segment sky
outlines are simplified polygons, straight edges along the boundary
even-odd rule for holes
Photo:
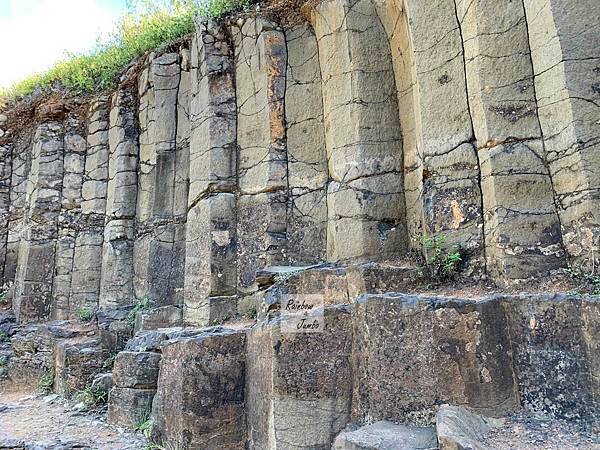
[[[110,31],[116,21],[125,10],[127,0],[0,0],[0,88],[7,87],[33,73],[40,72],[51,67],[53,63],[63,58],[66,52],[80,52],[92,49],[99,35]]]

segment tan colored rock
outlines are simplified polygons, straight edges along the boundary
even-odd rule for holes
[[[224,29],[215,23],[199,23],[193,41],[190,76],[192,85],[190,119],[191,132],[190,143],[190,187],[187,202],[187,217],[185,251],[184,320],[187,324],[208,325],[222,313],[218,305],[229,304],[225,309],[236,311],[237,256],[236,197],[234,193],[236,184],[236,110],[233,65],[233,50]],[[211,301],[210,297],[220,297],[224,302]]]
[[[328,216],[327,257],[332,261],[350,258],[384,257],[402,252],[407,246],[406,228],[403,219],[405,210],[402,177],[402,144],[395,85],[388,41],[371,1],[325,1],[316,6],[311,19],[316,35],[322,79],[324,122],[330,182],[327,197]]]
[[[539,115],[550,172],[553,182],[561,222],[565,248],[573,261],[587,270],[598,264],[600,241],[600,205],[598,201],[600,189],[599,127],[600,119],[600,57],[598,50],[600,43],[600,6],[595,0],[583,0],[572,4],[551,0],[541,4],[531,0],[524,0],[539,111]]]
[[[285,104],[288,180],[289,185],[287,231],[289,261],[295,264],[313,263],[325,260],[327,231],[327,188],[328,176],[321,85],[321,78],[317,44],[314,32],[309,25],[305,24],[285,31],[288,57],[287,62]]]
[[[544,160],[545,154],[538,117],[525,14],[522,2],[478,0],[474,2],[461,1],[457,4],[465,46],[466,73],[471,110],[480,159],[485,225],[486,253],[489,273],[497,279],[521,279],[543,274],[564,265],[564,261],[560,225],[556,212],[552,183]]]
[[[133,280],[134,274],[133,255],[137,190],[138,133],[135,117],[135,97],[131,90],[122,88],[113,95],[110,116],[109,145],[109,163],[105,230],[102,257],[102,275],[100,291],[100,307],[110,307],[126,305],[134,302]]]

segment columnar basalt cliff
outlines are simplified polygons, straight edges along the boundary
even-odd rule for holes
[[[108,353],[128,349],[117,356],[109,412],[110,421],[132,427],[137,416],[152,408],[157,443],[175,442],[183,448],[329,448],[347,423],[389,420],[415,425],[432,425],[440,404],[469,405],[480,413],[498,415],[521,406],[556,417],[594,421],[599,417],[600,305],[594,297],[498,296],[479,301],[401,295],[423,273],[400,262],[418,246],[419,236],[444,236],[446,246],[459,246],[468,275],[506,286],[569,267],[593,270],[600,262],[600,3],[596,0],[322,0],[302,9],[307,22],[283,27],[258,13],[222,22],[199,22],[193,36],[144,56],[123,75],[116,91],[89,99],[54,100],[38,106],[32,124],[20,123],[20,131],[0,124],[0,272],[4,284],[11,285],[12,305],[18,324],[76,319],[93,312],[98,325],[88,341],[66,345],[50,325],[39,325],[57,346],[44,367],[55,365],[55,389],[64,390],[71,368],[87,355],[95,361],[72,377],[91,380]],[[285,334],[273,306],[289,294],[323,296],[324,332]],[[253,327],[203,328],[252,311],[257,311],[261,322]]]

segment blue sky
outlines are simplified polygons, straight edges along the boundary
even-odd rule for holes
[[[64,57],[65,52],[79,52],[88,50],[93,47],[99,34],[108,33],[126,8],[126,0],[0,0],[0,52],[3,62],[0,72],[0,87],[6,87],[32,73],[43,71],[48,68],[55,62]]]

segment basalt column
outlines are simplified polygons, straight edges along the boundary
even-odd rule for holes
[[[8,145],[0,145],[0,261],[5,261],[7,252],[8,225],[10,214],[10,189],[12,165],[12,146]],[[4,277],[4,263],[0,269],[0,284],[3,284],[7,281]]]
[[[563,231],[563,238],[566,250],[576,264],[591,269],[593,259],[597,268],[600,257],[600,42],[600,3],[596,0],[579,0],[575,2],[524,0],[529,34],[540,120]]]
[[[51,121],[38,126],[31,151],[31,167],[27,183],[27,198],[29,206],[26,219],[26,229],[20,243],[19,250],[13,307],[18,322],[43,321],[49,317],[52,297],[52,282],[54,273],[56,253],[56,241],[58,237],[58,219],[61,208],[61,195],[63,180],[63,153],[64,149],[63,132],[63,123],[56,121]]]
[[[285,115],[287,131],[288,179],[289,186],[287,232],[290,263],[297,264],[315,263],[326,259],[327,209],[327,184],[328,180],[320,70],[317,44],[313,29],[306,24],[286,30],[287,52],[288,52],[285,100]]]
[[[481,191],[479,185],[479,170],[466,91],[462,44],[456,18],[454,0],[415,0],[397,1],[388,0],[375,3],[389,42],[397,90],[400,123],[402,128],[405,179],[404,183],[409,234],[418,245],[418,236],[432,234],[445,236],[447,245],[459,245],[469,252],[469,261],[473,270],[481,271],[483,267],[483,243],[481,201]]]
[[[287,259],[286,239],[287,223],[286,211],[287,205],[287,164],[284,110],[285,81],[287,54],[284,34],[263,18],[248,19],[241,25],[231,28],[235,49],[235,80],[237,96],[237,140],[239,151],[239,195],[237,208],[238,214],[238,289],[243,294],[252,292],[257,289],[256,273],[266,266],[282,265]]]
[[[74,263],[75,244],[79,229],[81,220],[82,189],[85,161],[86,141],[81,130],[83,126],[76,115],[71,115],[66,118],[64,126],[64,145],[63,184],[61,200],[61,208],[58,220],[58,237],[56,251],[55,271],[53,283],[51,311],[52,318],[59,319],[66,319],[71,315],[76,317],[80,305],[70,305],[71,286]]]
[[[356,258],[384,257],[403,252],[407,245],[402,168],[402,144],[394,78],[389,47],[385,32],[370,1],[366,0],[329,1],[322,1],[311,14],[317,40],[322,82],[325,133],[330,182],[328,186],[327,204],[328,212],[327,243],[327,258],[332,261]]]
[[[107,189],[106,219],[104,234],[100,298],[100,307],[105,308],[132,304],[134,300],[133,280],[134,276],[133,250],[135,234],[135,220],[137,189],[138,133],[136,116],[135,93],[131,86],[123,86],[113,95],[110,116],[109,141],[109,175]]]
[[[520,279],[539,274],[545,274],[561,265],[563,261],[560,227],[555,207],[551,182],[544,160],[544,150],[537,113],[532,68],[522,1],[500,0],[462,1],[456,2],[464,38],[467,81],[471,109],[481,164],[485,225],[486,252],[489,273],[499,279]]]
[[[88,115],[87,141],[81,209],[80,228],[75,241],[74,260],[71,277],[70,310],[71,317],[81,309],[91,310],[99,305],[102,258],[108,177],[109,173],[109,123],[110,101],[109,97],[100,97],[92,102]]]
[[[138,179],[137,217],[137,236],[134,249],[135,271],[135,294],[138,299],[146,298],[156,305],[161,306],[179,303],[183,286],[185,215],[187,200],[187,172],[187,161],[183,161],[180,154],[188,148],[178,147],[178,110],[179,90],[182,81],[181,58],[179,53],[167,53],[160,56],[149,58],[149,67],[142,73],[139,83],[140,109],[139,113],[140,133],[140,167]]]
[[[31,166],[31,157],[30,150],[32,137],[14,142],[11,150],[12,157],[10,187],[10,203],[6,247],[6,258],[4,261],[4,271],[3,275],[4,283],[12,283],[15,281],[17,266],[19,249],[21,238],[24,232],[28,208],[27,185],[28,176]]]
[[[213,23],[200,23],[193,39],[190,76],[192,93],[190,114],[191,128],[189,163],[189,187],[185,258],[184,319],[186,323],[204,325],[216,318],[231,315],[236,311],[236,250],[236,99],[235,95],[233,51],[223,28]]]

